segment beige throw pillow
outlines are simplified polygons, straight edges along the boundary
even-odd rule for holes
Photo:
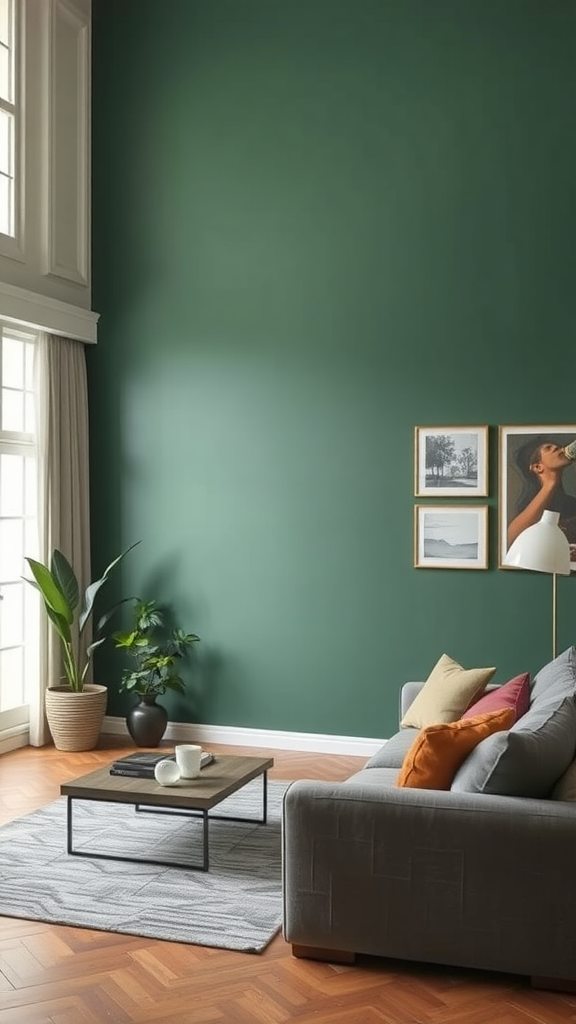
[[[400,723],[402,728],[411,727],[421,729],[432,725],[453,722],[460,718],[469,706],[480,694],[496,672],[496,667],[465,669],[446,654],[443,654],[433,669],[418,695],[412,703]]]

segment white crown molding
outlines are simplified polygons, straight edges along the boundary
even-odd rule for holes
[[[200,725],[170,722],[164,735],[164,739],[177,742],[189,742],[205,744],[215,743],[241,746],[325,753],[355,755],[369,757],[378,751],[387,740],[382,739],[293,732],[213,725]],[[125,719],[120,717],[105,716],[101,733],[128,736]]]
[[[0,318],[6,320],[74,339],[90,344],[96,343],[99,314],[83,308],[6,283],[0,282]]]

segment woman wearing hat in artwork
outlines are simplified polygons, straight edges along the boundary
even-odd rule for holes
[[[516,513],[508,525],[507,542],[509,547],[520,533],[541,519],[544,510],[557,511],[560,515],[559,525],[566,535],[571,546],[576,544],[576,497],[566,493],[563,484],[563,474],[566,468],[572,465],[572,460],[566,455],[564,446],[558,444],[545,435],[540,435],[521,447],[516,454],[516,462],[524,480],[524,489],[518,501]],[[575,558],[576,553],[573,548],[570,557]]]

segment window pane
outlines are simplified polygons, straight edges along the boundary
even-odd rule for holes
[[[35,433],[35,408],[34,395],[27,391],[24,396],[24,431],[31,434]]]
[[[23,582],[19,584],[7,585],[2,587],[3,599],[0,603],[0,648],[13,647],[22,644],[24,639],[23,608],[23,597],[22,588],[28,585]]]
[[[38,537],[36,520],[25,520],[24,531],[24,556],[36,558],[38,557]],[[26,571],[29,568],[26,564]],[[28,571],[24,575],[29,575]]]
[[[21,647],[11,650],[0,651],[0,710],[5,711],[23,704],[24,700],[23,685],[24,681],[23,664],[23,651]],[[0,605],[5,603],[0,601]]]
[[[0,43],[0,96],[11,103],[11,55],[7,47]]]
[[[24,389],[25,385],[24,371],[25,367],[24,359],[25,353],[22,342],[5,337],[2,343],[2,383],[4,387]]]
[[[31,586],[23,581],[22,583],[23,591],[23,604],[26,628],[26,635],[30,637],[30,624],[36,626],[39,620],[39,614],[41,606],[41,600],[38,592]],[[25,574],[27,578],[32,578],[31,572],[27,565]],[[30,549],[27,548],[26,555],[30,555]],[[3,588],[4,593],[7,588]]]
[[[24,481],[25,487],[25,515],[35,520],[37,512],[37,484],[36,465],[35,460],[30,456],[25,459],[25,477]],[[33,523],[34,528],[35,530],[35,523]]]
[[[23,530],[24,526],[23,521],[18,519],[6,520],[0,520],[0,582],[19,578],[24,572]]]
[[[10,431],[24,432],[25,428],[24,405],[24,396],[23,392],[2,388],[2,406],[1,429]]]
[[[0,173],[9,176],[13,175],[12,158],[13,149],[12,144],[12,136],[14,116],[0,109]]]
[[[24,476],[24,458],[20,456],[0,454],[0,516],[18,516],[23,514],[23,508],[24,488],[23,484]]]
[[[0,326],[0,587],[2,598],[0,602],[0,730],[10,724],[12,710],[27,705],[27,688],[37,681],[39,666],[39,599],[34,589],[21,579],[31,575],[24,556],[38,557],[36,461],[34,443],[34,364],[35,336],[16,327],[10,329]],[[14,438],[3,438],[3,432],[9,430],[18,432],[18,451],[10,448]],[[0,0],[0,32],[3,6]]]
[[[10,103],[14,102],[14,5],[13,0],[0,0],[0,96]]]
[[[34,353],[35,349],[34,344],[28,342],[24,342],[25,358],[25,385],[28,390],[33,391],[34,389]]]
[[[0,41],[4,43],[7,47],[11,42],[10,24],[11,22],[11,12],[12,4],[11,0],[0,0]]]
[[[12,183],[10,179],[0,173],[0,233],[11,235],[13,219],[12,212]]]

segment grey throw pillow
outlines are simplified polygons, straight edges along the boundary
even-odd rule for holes
[[[365,766],[367,768],[401,768],[405,757],[415,738],[419,734],[419,730],[414,728],[408,728],[400,731],[390,738],[370,759]]]
[[[530,703],[531,707],[542,698],[559,697],[570,695],[576,693],[576,648],[572,646],[566,650],[555,659],[543,667],[535,677],[531,685],[531,698]]]
[[[552,788],[574,758],[576,747],[576,649],[570,648],[539,672],[533,683],[530,708],[509,731],[493,734],[473,750],[456,774],[451,789],[460,792],[474,792],[537,798],[549,796]]]

